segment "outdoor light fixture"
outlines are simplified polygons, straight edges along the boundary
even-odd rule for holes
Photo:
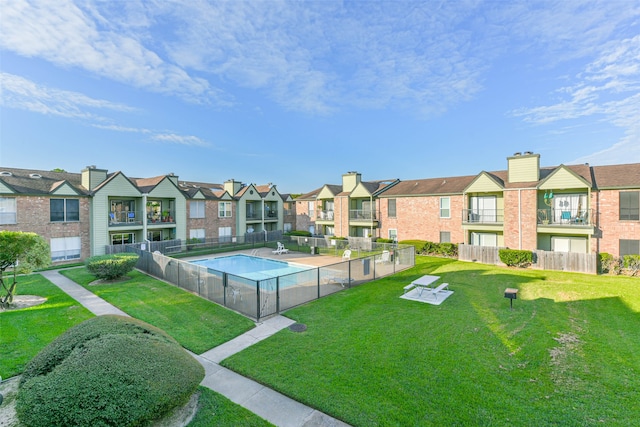
[[[554,195],[552,190],[549,190],[548,193],[546,189],[545,191],[544,196],[544,203],[549,206],[551,206]]]

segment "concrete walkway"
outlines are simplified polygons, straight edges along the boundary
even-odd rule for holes
[[[277,426],[286,427],[349,427],[345,423],[304,405],[258,383],[218,365],[220,361],[270,336],[294,323],[291,319],[280,316],[274,316],[258,324],[254,329],[200,355],[192,355],[205,367],[205,377],[201,384],[223,395],[235,403],[244,407],[264,419]],[[126,313],[115,307],[56,271],[52,270],[40,273],[46,278],[93,313],[97,315],[114,314],[128,316]]]

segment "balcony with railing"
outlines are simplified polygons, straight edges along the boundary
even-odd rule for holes
[[[139,212],[135,211],[122,211],[118,212],[110,212],[108,218],[109,222],[109,226],[121,226],[142,225],[142,217]]]
[[[175,212],[172,210],[163,210],[159,212],[155,210],[147,210],[147,224],[150,225],[175,224]]]
[[[593,227],[592,209],[565,209],[547,208],[545,209],[538,209],[537,213],[538,219],[537,224],[540,226],[567,227]]]
[[[494,225],[502,225],[504,221],[504,209],[462,209],[462,220],[463,224],[471,224]]]
[[[316,220],[321,221],[334,221],[334,211],[332,210],[321,210],[317,212]]]
[[[278,211],[275,209],[265,209],[264,214],[264,219],[267,221],[274,220],[278,220]]]
[[[350,221],[358,222],[359,221],[364,222],[368,222],[377,221],[376,211],[371,210],[353,209],[349,211],[349,217]]]

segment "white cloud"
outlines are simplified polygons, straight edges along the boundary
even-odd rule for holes
[[[21,77],[7,73],[0,73],[0,87],[2,91],[0,100],[5,107],[20,109],[48,115],[52,115],[70,118],[76,118],[98,120],[105,120],[101,116],[91,112],[91,110],[109,110],[123,112],[131,112],[136,110],[128,106],[104,100],[92,98],[78,92],[68,91],[46,87]]]
[[[151,138],[157,141],[164,142],[175,144],[191,146],[209,146],[209,143],[195,136],[187,135],[180,135],[172,133],[155,133]]]
[[[135,127],[129,127],[111,123],[113,120],[103,115],[107,111],[112,111],[129,113],[137,110],[128,106],[104,100],[92,98],[80,93],[52,88],[37,84],[22,77],[6,73],[0,73],[0,104],[8,108],[19,109],[46,115],[51,115],[68,118],[79,119],[98,129],[120,132],[147,134],[153,140],[168,143],[191,146],[209,146],[210,144],[200,138],[190,135],[180,135],[176,133],[153,130]],[[92,110],[101,111],[101,114],[95,114]]]
[[[603,120],[622,129],[625,136],[605,149],[580,157],[575,161],[581,163],[585,161],[596,164],[609,163],[626,163],[640,161],[640,79],[640,35],[635,37],[609,41],[599,46],[599,52],[595,59],[586,65],[583,71],[574,77],[575,85],[559,88],[558,93],[561,98],[558,103],[514,111],[514,115],[534,124],[546,125],[556,122],[581,119]]]
[[[109,7],[109,2],[103,2],[93,5],[87,3],[87,11],[69,1],[60,0],[52,2],[39,2],[15,1],[3,3],[2,18],[2,36],[0,40],[0,47],[26,57],[40,57],[61,67],[78,67],[101,76],[155,92],[176,95],[190,101],[207,102],[219,96],[205,79],[190,76],[182,69],[165,61],[155,52],[146,48],[131,29],[127,32],[114,31],[110,26],[110,21],[102,18],[98,10],[99,6]],[[125,5],[129,2],[115,2],[119,5]]]

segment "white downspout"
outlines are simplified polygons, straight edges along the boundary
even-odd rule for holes
[[[264,199],[262,199],[261,202],[261,207],[262,205],[261,212],[261,225],[264,231],[266,232],[264,219],[265,211],[265,206]]]
[[[143,239],[144,241],[148,241],[147,225],[147,201],[148,193],[143,193],[142,196],[143,210],[144,214],[142,215],[143,217]],[[150,248],[150,243],[149,246]]]
[[[522,228],[521,207],[521,189],[518,189],[518,221],[519,241],[519,250],[522,250]]]

